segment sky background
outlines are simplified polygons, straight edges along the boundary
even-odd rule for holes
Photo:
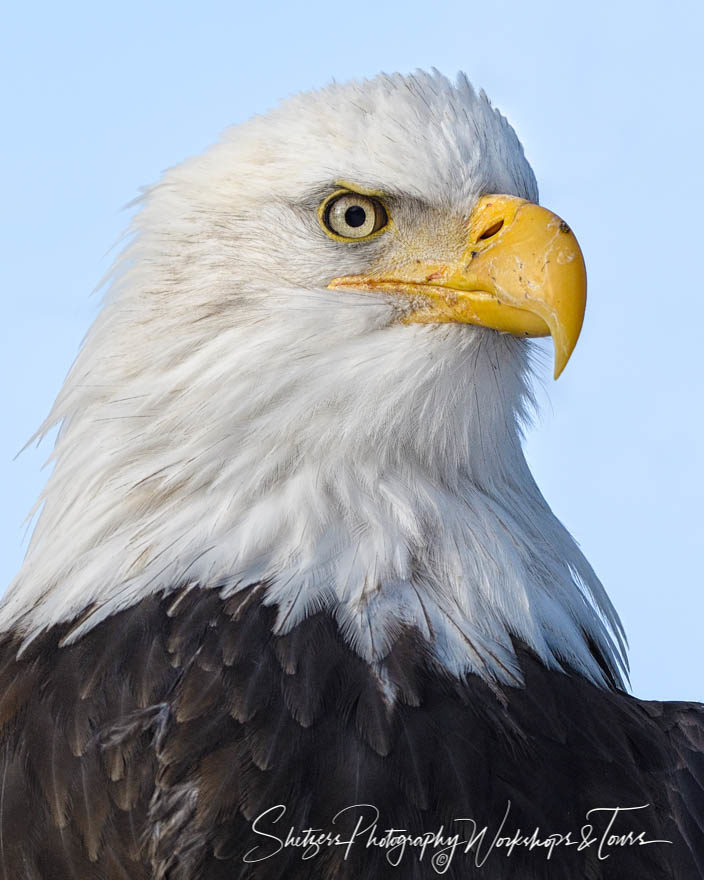
[[[464,69],[514,124],[537,176],[543,203],[567,219],[583,247],[589,274],[589,302],[582,338],[564,375],[554,384],[547,366],[538,385],[541,413],[526,442],[529,461],[549,503],[581,544],[623,618],[630,640],[633,691],[644,698],[704,700],[702,574],[704,465],[702,449],[702,332],[704,321],[702,206],[704,200],[703,3],[502,1],[407,2],[196,3],[113,3],[12,4],[4,13],[0,41],[3,199],[0,274],[4,318],[0,332],[2,430],[0,434],[0,590],[18,569],[27,542],[23,522],[44,482],[51,441],[14,458],[47,413],[100,302],[92,292],[111,263],[110,250],[130,217],[123,206],[167,167],[208,146],[223,128],[269,108],[288,94],[338,80],[434,66],[449,75]]]

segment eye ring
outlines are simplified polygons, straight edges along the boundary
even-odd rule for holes
[[[377,197],[363,195],[347,189],[340,189],[327,196],[319,206],[318,217],[321,226],[328,236],[338,241],[353,242],[365,241],[385,230],[391,221],[385,207]]]

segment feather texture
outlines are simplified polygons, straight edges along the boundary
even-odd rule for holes
[[[18,702],[19,687],[0,693],[0,846],[0,879],[25,878],[164,878],[186,880],[361,877],[429,878],[437,873],[410,847],[397,870],[388,863],[385,849],[358,844],[345,860],[343,847],[324,847],[318,857],[302,860],[302,849],[289,847],[255,865],[244,862],[248,853],[266,854],[290,827],[341,830],[332,820],[344,808],[367,803],[379,809],[379,836],[388,826],[419,833],[456,828],[455,820],[473,817],[492,839],[510,802],[505,832],[578,833],[592,807],[650,805],[618,824],[673,843],[608,848],[609,859],[599,860],[594,846],[582,852],[557,847],[549,862],[541,850],[492,851],[481,869],[474,863],[490,846],[456,854],[445,876],[459,878],[594,878],[636,877],[657,880],[704,876],[704,760],[704,710],[694,704],[641,702],[621,692],[596,687],[577,674],[547,669],[531,652],[516,644],[525,687],[503,686],[499,695],[477,675],[458,681],[438,665],[421,634],[407,630],[382,664],[373,667],[350,649],[331,615],[315,614],[282,637],[271,633],[278,609],[251,600],[258,589],[224,600],[214,591],[188,587],[167,599],[149,598],[103,622],[69,646],[59,646],[72,624],[58,625],[36,639],[18,659],[19,635],[6,638],[1,648],[3,669],[14,680],[42,681]],[[75,714],[90,719],[91,735],[74,756]],[[281,824],[267,823],[266,814],[279,804],[287,808]],[[100,667],[101,688],[85,686]],[[248,658],[234,648],[244,643],[255,648]],[[155,701],[148,707],[141,706],[144,692]]]

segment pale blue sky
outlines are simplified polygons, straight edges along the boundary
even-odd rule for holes
[[[0,515],[0,590],[18,569],[24,549],[22,522],[44,480],[39,468],[50,452],[50,443],[12,458],[44,418],[99,303],[90,293],[110,264],[109,251],[129,217],[119,209],[166,167],[204,148],[226,126],[266,109],[288,94],[336,79],[433,66],[448,74],[464,69],[514,123],[539,180],[542,202],[566,218],[580,239],[589,269],[590,299],[582,339],[562,379],[554,384],[545,369],[539,422],[528,439],[528,456],[545,496],[581,544],[621,613],[630,638],[633,690],[646,698],[703,699],[702,574],[703,526],[702,377],[704,302],[701,275],[704,133],[702,118],[704,6],[697,0],[677,3],[532,0],[528,2],[361,2],[292,4],[203,2],[123,3],[14,4],[4,15],[0,49],[3,136],[2,291],[4,316],[0,351],[4,426],[0,440],[0,475],[4,491]]]

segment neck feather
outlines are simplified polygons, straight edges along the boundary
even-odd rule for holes
[[[597,655],[618,682],[623,661],[621,626],[604,590],[570,535],[553,515],[530,475],[520,444],[527,400],[527,344],[514,338],[467,327],[389,326],[389,303],[364,294],[317,291],[284,291],[249,302],[246,321],[239,314],[171,314],[172,335],[159,308],[135,321],[129,295],[109,303],[89,337],[44,429],[60,421],[54,464],[27,559],[0,610],[0,627],[19,626],[29,638],[53,624],[82,617],[70,638],[76,638],[99,621],[155,592],[167,592],[191,583],[228,594],[264,583],[267,603],[278,606],[276,630],[284,633],[321,607],[333,614],[350,645],[373,664],[383,661],[401,630],[410,626],[421,632],[438,661],[456,676],[474,672],[491,681],[521,682],[512,640],[521,639],[551,668],[566,664],[600,684],[605,680]],[[164,348],[153,348],[156,321]]]

